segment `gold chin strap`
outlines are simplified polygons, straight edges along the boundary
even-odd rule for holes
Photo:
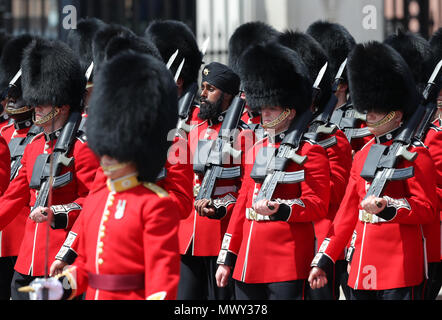
[[[32,110],[32,107],[27,106],[23,106],[23,107],[17,109],[13,108],[9,108],[8,105],[5,109],[8,114],[10,115],[21,114],[29,111]]]
[[[60,112],[60,108],[56,107],[55,107],[45,116],[39,120],[37,121],[35,118],[35,112],[34,110],[33,116],[33,120],[34,124],[38,125],[42,125],[55,118]]]
[[[396,114],[396,112],[395,111],[391,111],[391,112],[384,117],[384,118],[379,121],[375,123],[368,123],[367,121],[367,126],[372,128],[376,128],[381,126],[391,121],[392,121]]]
[[[113,165],[109,165],[107,166],[102,163],[100,164],[104,172],[108,172],[111,173],[126,167],[129,164],[127,163],[120,163]]]
[[[286,108],[277,118],[270,122],[266,124],[262,124],[263,128],[266,129],[273,128],[275,127],[282,122],[290,115],[291,111],[289,108]]]

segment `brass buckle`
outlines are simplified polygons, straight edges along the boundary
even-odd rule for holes
[[[193,191],[194,197],[198,197],[197,196],[200,190],[201,186],[202,185],[196,185],[193,187]]]
[[[361,221],[364,222],[368,223],[372,223],[373,219],[373,215],[369,213],[364,210],[362,212]]]

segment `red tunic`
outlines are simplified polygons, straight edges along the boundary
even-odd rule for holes
[[[225,207],[225,215],[220,219],[214,219],[199,216],[193,207],[188,218],[180,222],[179,234],[180,254],[186,254],[190,249],[190,253],[195,256],[217,256],[221,245],[222,239],[227,227],[238,193],[239,188],[241,184],[241,177],[234,179],[218,179],[213,193],[213,199],[220,207]],[[198,141],[203,139],[214,140],[218,137],[218,133],[222,125],[222,121],[215,124],[209,121],[203,121],[189,133],[189,142],[192,158],[197,149]],[[194,196],[196,196],[203,179],[203,177],[195,173],[193,186],[194,190]],[[238,145],[234,149],[241,150],[245,150],[247,144],[245,141],[247,138],[237,138]],[[249,129],[241,132],[242,133],[248,132],[252,133]],[[246,153],[242,152],[242,161],[244,161],[243,155]]]
[[[75,262],[73,269],[65,274],[69,273],[76,283],[77,295],[86,292],[86,300],[108,300],[125,299],[132,300],[145,299],[155,294],[160,298],[175,299],[179,280],[179,261],[177,233],[179,216],[175,202],[160,188],[153,184],[133,184],[132,187],[111,191],[106,186],[93,193],[86,199],[80,221],[79,255]],[[89,282],[90,274],[97,275],[140,275],[144,282],[139,283],[140,289],[110,291],[91,286]]]
[[[188,217],[193,208],[193,177],[194,179],[193,167],[189,160],[189,153],[187,141],[181,138],[176,138],[174,143],[169,151],[168,158],[165,165],[166,171],[166,177],[157,182],[158,185],[169,193],[169,197],[174,201],[178,208],[180,219],[184,219]],[[70,264],[76,257],[78,249],[78,236],[81,223],[77,221],[72,228],[65,242],[56,257],[56,259],[65,261]],[[100,166],[97,171],[91,191],[99,190],[105,186],[107,178]]]
[[[99,164],[95,156],[84,141],[78,138],[69,154],[75,158],[73,167],[64,167],[61,171],[61,175],[71,170],[74,180],[65,186],[52,190],[52,201],[54,213],[54,221],[60,229],[50,229],[49,257],[54,257],[58,251],[81,210],[84,200],[88,193]],[[28,215],[36,200],[36,190],[28,188],[32,176],[33,166],[39,154],[52,152],[52,147],[56,142],[46,141],[45,134],[38,134],[26,148],[22,161],[22,166],[17,176],[10,184],[4,195],[0,200],[0,229],[3,230],[25,207]],[[24,237],[20,248],[15,270],[20,273],[35,276],[41,276],[45,275],[46,234],[47,222],[37,223],[27,218]]]
[[[336,138],[336,144],[333,145],[325,149],[328,157],[330,169],[330,199],[327,216],[320,220],[314,222],[316,241],[318,247],[321,244],[327,235],[334,218],[344,196],[350,173],[352,162],[352,150],[351,146],[343,132],[341,130],[337,130],[334,134],[321,137],[320,144],[330,139]]]
[[[441,230],[442,208],[442,132],[440,126],[432,125],[425,136],[424,143],[428,148],[430,154],[434,162],[435,168],[437,173],[436,178],[438,198],[438,210],[439,214],[433,223],[423,225],[424,234],[426,239],[427,247],[427,254],[428,262],[439,262],[442,260],[441,239]]]
[[[247,105],[246,106],[241,119],[244,123],[248,124],[260,124],[261,122],[261,115],[259,114],[255,114],[247,110],[249,110],[249,109]]]
[[[326,153],[323,148],[308,141],[303,141],[297,153],[308,158],[303,167],[291,161],[286,172],[305,171],[305,181],[295,184],[278,184],[273,195],[273,199],[288,207],[290,213],[286,221],[264,221],[260,215],[254,217],[254,211],[250,211],[254,199],[261,187],[261,183],[256,183],[250,176],[254,164],[246,164],[244,179],[237,202],[235,206],[229,226],[224,239],[218,262],[222,264],[230,265],[228,261],[223,259],[223,255],[230,261],[235,260],[227,256],[237,256],[232,278],[247,283],[267,283],[288,281],[307,278],[310,270],[309,262],[314,255],[314,243],[315,239],[312,221],[316,221],[325,217],[329,206],[330,182],[330,170]],[[279,147],[281,139],[273,145],[267,137],[255,144],[249,153],[254,158],[261,148],[269,146]]]
[[[351,288],[363,290],[382,290],[419,285],[423,281],[425,262],[424,256],[423,235],[421,225],[434,221],[436,213],[435,205],[437,200],[433,161],[427,149],[422,146],[412,146],[410,151],[419,153],[414,163],[402,159],[396,168],[414,167],[414,177],[404,180],[387,182],[383,195],[388,197],[387,210],[394,212],[393,218],[386,222],[378,222],[374,220],[377,216],[367,216],[361,208],[360,203],[365,196],[370,184],[360,176],[372,142],[355,155],[349,181],[344,198],[329,233],[312,263],[326,270],[338,258],[348,241],[352,237],[351,245],[354,249],[348,283]],[[383,142],[384,145],[391,145],[392,140]]]
[[[1,242],[0,251],[0,257],[17,256],[19,251],[20,246],[23,238],[26,222],[29,215],[29,210],[24,206],[21,211],[14,220],[10,223],[1,231],[0,236],[1,237],[0,244]],[[9,124],[1,129],[0,133],[5,139],[8,144],[14,138],[25,138],[30,128],[31,127],[26,127],[22,129],[16,129],[14,124]],[[11,164],[11,160],[9,157],[9,169]]]

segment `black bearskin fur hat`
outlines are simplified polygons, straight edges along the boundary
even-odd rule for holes
[[[253,46],[246,50],[242,56],[239,64],[240,76],[244,90],[246,94],[248,104],[252,110],[256,111],[260,110],[263,106],[275,106],[288,107],[294,109],[299,113],[303,112],[310,107],[312,98],[312,82],[309,77],[307,68],[296,52],[276,42],[272,42],[265,44],[261,44]]]
[[[240,25],[234,32],[230,38],[229,41],[228,63],[230,68],[236,73],[239,74],[239,63],[241,56],[245,51],[248,48],[253,45],[256,45],[265,42],[276,40],[279,34],[279,32],[271,26],[263,22],[257,21],[254,22],[250,22]]]
[[[177,88],[172,76],[163,62],[149,55],[128,51],[117,55],[110,60],[105,62],[102,69],[95,79],[95,87],[90,100],[90,111],[87,122],[88,142],[91,149],[99,156],[107,155],[121,162],[133,162],[137,167],[140,181],[149,182],[155,182],[157,177],[166,161],[168,149],[171,144],[167,137],[169,131],[175,128],[178,119],[177,110]],[[126,71],[121,73],[121,69]]]
[[[149,54],[160,60],[163,60],[158,50],[154,44],[150,41],[144,37],[132,36],[119,36],[111,39],[106,47],[105,52],[105,61],[109,60],[113,57],[125,51],[130,50],[140,53]],[[124,70],[121,71],[124,72]]]
[[[92,46],[94,66],[94,74],[96,75],[99,71],[103,62],[105,61],[105,56],[106,48],[110,41],[115,37],[121,36],[125,37],[130,36],[136,36],[131,30],[121,25],[115,24],[109,24],[97,31],[93,39]]]
[[[307,28],[306,33],[312,36],[323,47],[329,58],[330,70],[333,78],[335,77],[341,65],[355,46],[356,45],[356,41],[347,29],[342,25],[325,21],[316,21]],[[348,81],[344,72],[343,77],[344,81]]]
[[[88,68],[93,60],[93,52],[92,45],[95,34],[99,31],[106,26],[106,23],[96,18],[87,18],[83,19],[80,19],[77,24],[77,28],[69,31],[67,38],[67,42],[69,46],[79,57],[82,68],[85,74]]]
[[[307,67],[311,81],[314,82],[323,66],[328,62],[328,65],[325,73],[319,86],[321,90],[319,100],[319,111],[323,108],[328,101],[332,92],[331,86],[332,84],[332,76],[330,72],[330,62],[329,64],[327,55],[318,42],[312,37],[307,34],[300,32],[286,31],[280,35],[279,42],[283,45],[295,51],[301,58]]]
[[[23,98],[30,106],[47,105],[58,106],[69,105],[72,110],[80,110],[82,100],[85,93],[86,82],[86,78],[79,61],[78,57],[65,43],[55,40],[53,41],[37,38],[25,49],[21,64],[22,72],[21,82],[23,93]]]
[[[180,76],[183,80],[183,89],[185,90],[190,84],[198,81],[199,71],[203,62],[202,59],[202,54],[199,48],[193,31],[183,22],[174,20],[158,20],[152,22],[145,31],[145,37],[155,44],[159,51],[165,63],[167,63],[169,59],[175,52],[178,48],[179,52],[170,69],[174,75],[175,74],[184,57],[186,59],[182,70]]]
[[[442,27],[441,27],[433,34],[429,41],[434,53],[439,60],[442,59]]]
[[[21,66],[21,62],[25,48],[31,43],[34,38],[31,35],[25,34],[13,38],[6,43],[3,50],[0,61],[0,88],[7,88],[9,84],[19,70]],[[21,90],[21,84],[19,80],[16,84]]]
[[[420,36],[412,33],[399,31],[398,34],[390,35],[384,42],[392,47],[404,58],[413,74],[416,83],[420,92],[422,92],[426,85],[437,63],[433,52],[429,42]]]
[[[391,111],[399,110],[404,112],[404,118],[411,115],[419,102],[419,96],[412,73],[406,62],[396,50],[389,46],[375,41],[362,44],[358,44],[350,55],[347,66],[347,70],[351,97],[355,107],[360,112],[364,112],[368,111],[382,113],[387,113]]]

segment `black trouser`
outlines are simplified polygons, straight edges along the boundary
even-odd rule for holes
[[[339,286],[341,287],[344,294],[346,300],[350,300],[351,299],[351,295],[350,288],[348,285],[348,275],[349,277],[347,270],[348,262],[345,260],[338,260],[336,263],[336,284],[337,288],[335,292],[339,292]],[[339,300],[339,293],[337,293],[337,296]]]
[[[17,258],[16,256],[12,257],[6,257],[0,258],[0,300],[10,300],[11,294],[11,284],[14,272],[14,268]]]
[[[393,289],[383,290],[355,290],[350,287],[351,296],[351,300],[422,300],[422,286],[421,286],[406,287]]]
[[[22,274],[15,271],[13,277],[11,285],[11,294],[12,300],[29,300],[29,293],[27,293],[19,292],[18,289],[22,287],[28,286],[33,280],[37,278],[42,278],[40,277],[36,277]]]
[[[442,262],[437,262],[439,263],[429,263],[428,266],[428,280],[425,281],[424,288],[424,300],[436,300],[437,297],[441,289],[442,283]]]
[[[289,281],[283,282],[250,284],[239,281],[235,281],[235,292],[236,300],[304,300],[307,280],[295,280],[293,281]]]
[[[215,276],[218,266],[216,262],[217,258],[216,256],[204,257],[198,257],[187,254],[181,256],[180,279],[178,289],[177,300],[234,300],[233,282],[230,274],[230,278],[227,286],[223,288],[217,288]]]

